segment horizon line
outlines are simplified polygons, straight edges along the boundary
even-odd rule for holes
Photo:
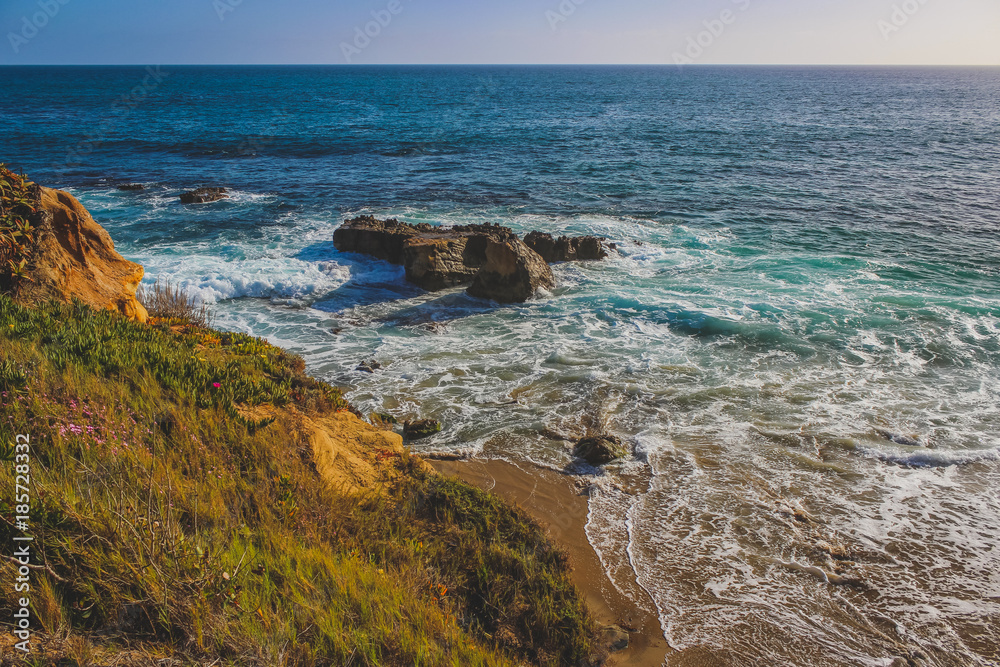
[[[682,69],[688,68],[737,67],[792,67],[809,68],[838,67],[927,68],[1000,68],[1000,63],[990,64],[977,63],[961,64],[921,63],[717,63],[694,63],[677,65],[673,63],[513,63],[496,62],[498,63],[156,63],[162,67],[333,67],[352,68],[375,67],[661,67]],[[150,66],[151,62],[129,63],[0,63],[0,67],[137,67]]]

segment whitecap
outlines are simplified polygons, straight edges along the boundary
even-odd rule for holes
[[[262,257],[240,260],[228,260],[215,256],[197,255],[166,264],[159,271],[158,262],[151,262],[147,271],[147,285],[159,279],[180,288],[199,303],[214,303],[224,300],[243,297],[266,298],[276,303],[294,303],[314,300],[344,284],[351,279],[350,269],[335,262],[307,262],[285,257]]]

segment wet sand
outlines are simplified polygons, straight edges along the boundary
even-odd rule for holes
[[[521,507],[546,528],[553,539],[569,553],[575,582],[599,622],[605,625],[617,625],[629,631],[629,648],[614,654],[606,664],[615,666],[658,667],[664,664],[669,650],[651,601],[643,608],[617,590],[608,577],[596,553],[588,541],[585,532],[588,509],[586,490],[578,484],[577,477],[523,463],[517,465],[501,460],[471,460],[467,461],[430,461],[436,470],[444,474],[456,476],[471,484],[492,491]]]

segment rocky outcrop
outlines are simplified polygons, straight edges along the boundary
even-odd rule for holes
[[[209,203],[230,197],[229,196],[226,189],[221,187],[206,187],[180,194],[180,200],[182,204]]]
[[[379,220],[370,216],[361,216],[346,222],[334,232],[334,245],[339,251],[366,254],[399,265],[404,265],[404,247],[407,241],[423,233],[430,233],[435,229],[429,224],[413,225],[402,223],[395,219]]]
[[[39,191],[39,211],[35,225],[35,241],[26,279],[19,284],[16,297],[23,303],[35,303],[52,299],[67,302],[78,299],[97,309],[114,309],[135,320],[145,322],[148,316],[146,310],[136,299],[136,291],[144,273],[142,266],[124,259],[115,249],[110,235],[97,223],[75,197],[65,192],[42,187]]]
[[[612,435],[602,434],[603,435],[590,436],[580,439],[574,449],[574,454],[594,466],[604,465],[618,459],[628,456],[628,449],[618,437]]]
[[[469,277],[465,282],[470,282],[476,271],[485,261],[485,237],[513,235],[510,229],[494,225],[475,225],[448,227],[438,227],[425,223],[415,225],[401,222],[396,219],[380,220],[370,216],[361,216],[344,222],[334,233],[334,245],[339,251],[365,254],[407,267],[409,278],[417,282],[432,274],[439,274],[441,280],[447,282],[447,274],[454,274],[458,281],[463,274]]]
[[[539,287],[550,289],[555,287],[554,277],[548,264],[536,253],[515,236],[504,239],[488,238],[486,250],[486,262],[476,275],[472,284],[468,289],[468,293],[473,296],[490,299],[503,303],[522,302],[531,297]]]
[[[499,240],[516,237],[510,229],[494,225],[469,225],[446,228],[432,228],[433,232],[423,233],[408,240],[404,248],[404,263],[407,279],[425,289],[433,291],[472,283],[481,269],[487,262],[486,248],[490,239]]]
[[[405,421],[403,428],[405,440],[412,441],[430,437],[441,431],[442,427],[441,423],[436,420],[419,420],[415,421]]]
[[[374,360],[368,361],[363,361],[357,366],[355,370],[361,372],[365,372],[370,374],[374,374],[378,370],[382,368],[382,366],[379,362]]]
[[[404,250],[404,262],[407,280],[430,292],[470,283],[473,279],[485,260],[485,241],[483,237],[471,238],[459,235],[454,237],[415,237],[407,241]]]
[[[548,263],[587,260],[598,260],[606,258],[608,253],[604,238],[592,236],[570,237],[563,236],[555,238],[550,234],[537,231],[533,231],[524,237],[525,244],[537,253]]]
[[[130,183],[126,184],[121,184],[116,187],[120,191],[142,191],[146,188],[143,184],[138,183]]]
[[[408,458],[404,449],[402,436],[367,424],[350,412],[344,411],[322,416],[307,416],[296,411],[295,415],[300,421],[299,431],[309,443],[317,470],[323,480],[332,487],[346,493],[362,493],[379,492],[406,475]],[[431,471],[429,465],[421,461],[411,463],[423,471]]]
[[[473,225],[442,228],[423,223],[416,225],[402,223],[395,219],[379,220],[370,216],[363,216],[345,222],[334,234],[334,245],[338,250],[370,255],[405,267],[407,280],[427,290],[434,291],[461,285],[470,285],[468,292],[474,296],[505,302],[525,301],[540,287],[554,288],[554,279],[545,259],[508,228],[493,224]],[[576,259],[599,259],[608,255],[601,238],[589,237],[552,239],[551,235],[534,232],[528,236],[558,262]]]

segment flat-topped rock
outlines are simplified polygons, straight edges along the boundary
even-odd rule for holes
[[[208,203],[224,199],[229,197],[226,189],[221,187],[206,187],[197,189],[193,191],[182,193],[180,196],[181,203],[185,204]]]
[[[433,232],[436,228],[426,223],[415,225],[400,222],[396,219],[379,220],[371,216],[361,216],[345,222],[334,232],[333,243],[339,251],[361,253],[385,260],[397,265],[404,265],[404,246],[406,241],[414,237]]]
[[[482,267],[487,263],[486,248],[489,239],[517,239],[511,230],[497,225],[485,224],[448,227],[437,227],[426,223],[414,224],[403,223],[395,219],[381,220],[368,216],[362,216],[345,222],[334,234],[334,245],[338,250],[370,255],[405,267],[407,280],[430,291],[471,284]]]

